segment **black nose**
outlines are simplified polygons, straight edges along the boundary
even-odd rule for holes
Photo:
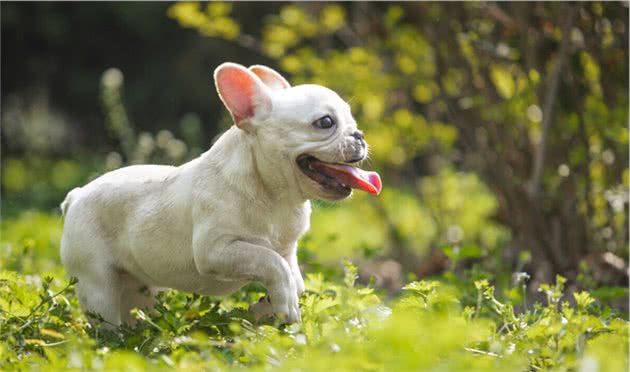
[[[360,141],[364,140],[364,135],[362,131],[358,130],[353,133],[352,132],[352,136],[356,139]]]

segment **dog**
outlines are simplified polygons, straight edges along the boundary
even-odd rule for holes
[[[351,113],[350,106],[330,89],[317,85],[291,86],[279,73],[268,67],[257,65],[248,68],[234,63],[224,63],[214,71],[214,82],[220,98],[230,113],[234,123],[202,156],[178,167],[158,165],[134,165],[108,172],[84,186],[70,191],[61,205],[65,221],[61,244],[61,259],[68,274],[78,278],[76,293],[83,310],[99,314],[110,326],[136,322],[130,312],[134,308],[152,308],[156,292],[165,287],[199,294],[216,296],[230,294],[252,281],[260,282],[267,288],[269,309],[259,308],[260,312],[271,311],[289,323],[300,321],[299,297],[304,290],[304,283],[297,260],[297,241],[309,228],[312,199],[335,201],[349,197],[354,187],[377,195],[382,189],[378,173],[364,171],[352,165],[367,158],[368,146]]]

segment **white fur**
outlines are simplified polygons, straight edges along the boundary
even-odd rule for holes
[[[285,314],[290,322],[299,321],[298,297],[305,288],[296,257],[297,241],[308,229],[311,210],[309,198],[331,199],[321,186],[304,175],[295,164],[297,156],[307,153],[329,162],[344,162],[355,141],[350,135],[357,129],[349,107],[337,94],[321,86],[307,85],[286,88],[281,84],[274,84],[249,72],[258,90],[268,104],[263,111],[256,106],[254,115],[222,135],[209,151],[182,166],[135,165],[109,172],[86,185],[71,191],[62,204],[65,224],[61,245],[61,258],[68,273],[79,278],[77,293],[83,309],[98,313],[109,323],[133,322],[129,312],[133,307],[151,307],[156,289],[166,287],[208,295],[223,295],[231,293],[251,281],[261,282],[268,289],[273,313]],[[330,131],[314,128],[310,123],[326,114],[335,115],[337,127]],[[229,63],[220,66],[215,74],[228,72],[245,67]],[[219,94],[225,88],[218,86]]]

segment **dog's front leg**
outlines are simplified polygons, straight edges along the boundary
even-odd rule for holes
[[[294,277],[289,263],[273,250],[266,247],[238,240],[216,244],[208,248],[201,246],[195,246],[195,263],[200,273],[224,280],[232,280],[255,281],[261,282],[267,289],[269,294],[272,310],[276,314],[285,314],[289,323],[300,321],[300,312],[296,285]]]
[[[297,257],[297,245],[291,252],[287,258],[287,262],[288,262],[295,281],[298,297],[304,292],[305,288],[303,277],[300,270]]]

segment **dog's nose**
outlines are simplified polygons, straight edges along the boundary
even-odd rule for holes
[[[353,133],[352,134],[353,137],[359,141],[363,141],[364,139],[364,135],[362,131],[358,130]]]

